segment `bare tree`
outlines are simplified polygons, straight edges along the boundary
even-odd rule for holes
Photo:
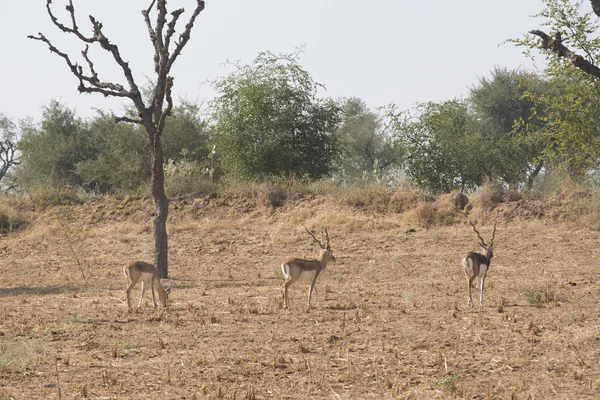
[[[551,52],[562,58],[567,59],[576,67],[586,73],[600,78],[600,68],[594,64],[592,60],[576,53],[564,45],[561,32],[557,31],[553,37],[540,30],[531,30],[530,33],[541,38],[541,46],[542,48]],[[593,11],[600,18],[600,0],[590,0]]]
[[[151,95],[149,100],[145,100],[134,78],[128,62],[123,59],[118,46],[110,41],[103,33],[103,24],[91,15],[89,17],[92,27],[92,34],[88,37],[82,32],[77,22],[73,1],[69,0],[66,9],[70,16],[70,21],[64,25],[52,12],[52,0],[46,0],[46,6],[48,14],[54,25],[63,32],[73,35],[86,44],[82,54],[87,66],[87,70],[76,62],[72,61],[71,57],[54,46],[50,40],[40,32],[37,36],[31,35],[27,38],[41,41],[47,44],[52,52],[63,58],[71,71],[79,81],[78,89],[80,93],[99,93],[105,96],[130,99],[134,104],[138,113],[136,119],[129,116],[118,117],[116,121],[142,124],[147,132],[152,165],[151,178],[152,194],[154,199],[156,211],[153,225],[155,245],[154,263],[163,279],[168,276],[168,245],[166,227],[168,212],[168,202],[164,188],[164,176],[161,137],[165,124],[166,117],[170,115],[173,105],[171,94],[173,85],[173,78],[170,74],[171,68],[190,38],[191,31],[197,17],[205,6],[204,0],[196,0],[195,8],[178,40],[173,40],[177,22],[184,12],[183,8],[172,11],[168,17],[166,0],[152,0],[148,8],[141,11],[148,29],[149,37],[154,47],[154,60],[155,78]],[[114,82],[107,82],[101,80],[88,53],[89,45],[97,45],[109,53],[120,68],[127,83],[127,86]],[[153,24],[150,18],[152,11],[156,11],[156,22]]]
[[[7,117],[4,114],[0,113],[0,182],[4,179],[11,168],[20,164],[20,157],[17,150],[16,143],[16,128],[13,122]],[[8,184],[2,183],[6,194],[7,193],[16,187],[16,179],[14,176],[12,182]]]
[[[15,143],[9,139],[4,140],[0,141],[0,181],[2,181],[8,172],[12,167],[20,164],[20,158],[17,154],[17,151]],[[15,179],[5,188],[6,192],[16,187],[15,186]]]

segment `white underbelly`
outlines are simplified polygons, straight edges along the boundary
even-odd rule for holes
[[[312,270],[314,271],[301,271],[299,276],[298,277],[297,281],[309,281],[313,279],[316,273],[316,271]],[[282,271],[286,280],[287,280],[291,279],[290,266],[286,264],[282,264]]]
[[[316,274],[316,271],[302,271],[298,279],[300,281],[309,281],[313,279]]]
[[[155,274],[150,273],[146,273],[142,272],[140,276],[140,280],[145,283],[149,283],[152,279],[154,275]]]

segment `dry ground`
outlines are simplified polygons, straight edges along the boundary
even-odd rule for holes
[[[202,208],[203,204],[173,205],[170,226],[170,280],[174,284],[168,309],[153,310],[148,293],[142,310],[127,314],[122,267],[127,260],[152,260],[151,203],[127,200],[121,204],[114,200],[45,212],[30,229],[0,239],[0,399],[370,399],[600,399],[600,316],[599,233],[563,223],[558,225],[539,221],[499,222],[495,258],[488,276],[484,307],[466,308],[467,287],[460,263],[461,253],[476,248],[477,238],[467,224],[409,232],[400,214],[374,215],[349,209],[318,198],[274,211],[242,213],[234,203]],[[282,278],[279,263],[284,255],[313,256],[317,251],[303,227],[318,229],[327,224],[337,261],[318,278],[322,306],[303,313],[307,284],[297,284],[290,290],[291,312],[282,310]],[[492,225],[482,222],[477,226],[487,240]]]

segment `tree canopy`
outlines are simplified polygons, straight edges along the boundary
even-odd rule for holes
[[[238,177],[251,178],[271,176],[320,178],[331,173],[338,153],[339,139],[335,132],[341,117],[339,105],[331,99],[319,99],[316,92],[323,86],[314,81],[309,73],[298,64],[299,53],[275,55],[270,52],[262,52],[248,65],[234,64],[235,70],[230,75],[216,80],[213,84],[219,95],[211,102],[213,123],[212,132],[217,153],[221,155],[223,164],[227,171]]]

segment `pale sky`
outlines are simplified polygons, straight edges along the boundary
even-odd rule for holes
[[[326,86],[325,96],[337,97],[360,96],[372,109],[394,102],[401,110],[411,108],[416,102],[448,100],[466,95],[470,87],[496,67],[533,69],[535,65],[511,44],[500,45],[504,40],[521,36],[530,29],[540,28],[540,21],[531,17],[543,7],[541,0],[433,0],[429,1],[385,0],[254,0],[206,0],[206,8],[197,19],[190,41],[173,67],[172,74],[175,78],[174,97],[203,102],[215,95],[208,82],[231,71],[222,64],[227,60],[238,60],[249,64],[259,52],[267,50],[277,53],[290,53],[300,46],[306,46],[300,62],[316,81]],[[77,110],[77,115],[87,117],[94,114],[94,108],[121,110],[121,100],[107,99],[98,94],[80,95],[76,90],[78,83],[61,58],[49,52],[45,44],[27,39],[27,35],[42,32],[60,49],[78,59],[83,46],[53,26],[46,13],[45,0],[1,1],[0,6],[0,74],[3,83],[0,98],[0,111],[15,120],[29,116],[39,119],[42,107],[55,99]],[[149,0],[108,0],[98,1],[74,0],[79,25],[86,35],[90,33],[89,13],[104,24],[104,32],[121,50],[121,55],[129,62],[140,85],[153,73],[153,49],[140,11],[148,6]],[[90,51],[101,79],[126,83],[115,65],[99,47]],[[195,6],[194,0],[169,0],[170,10],[184,6],[187,11],[180,20],[180,29]],[[55,14],[65,17],[64,0],[53,0]]]

